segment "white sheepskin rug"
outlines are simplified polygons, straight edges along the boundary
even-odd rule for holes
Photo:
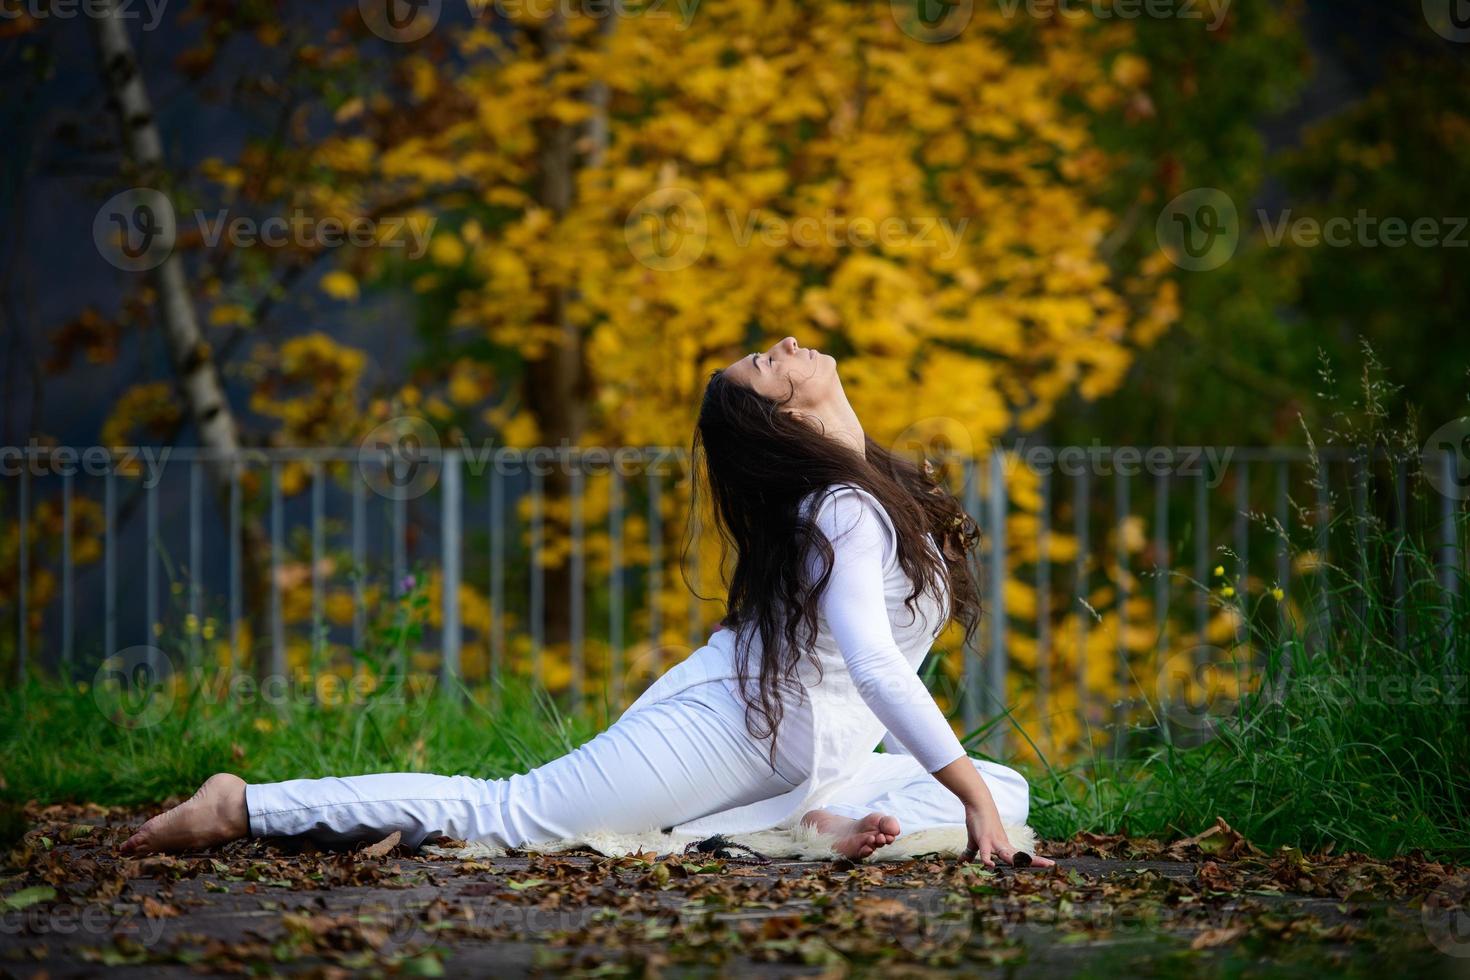
[[[660,855],[682,853],[688,844],[707,838],[692,834],[666,833],[656,830],[642,833],[593,833],[578,839],[559,840],[517,850],[523,853],[558,853],[584,847],[609,858],[651,852]],[[799,825],[790,829],[775,829],[744,834],[728,834],[728,840],[776,860],[799,861],[827,861],[840,859],[831,847],[835,836],[823,834],[808,826]],[[945,825],[902,834],[893,843],[876,851],[866,859],[866,863],[907,860],[923,855],[962,857],[967,844],[967,832],[963,825]],[[423,849],[436,854],[469,860],[502,857],[508,849],[482,842],[469,842],[452,848],[428,846]],[[1005,827],[1008,838],[1015,849],[1035,855],[1036,835],[1028,825]]]

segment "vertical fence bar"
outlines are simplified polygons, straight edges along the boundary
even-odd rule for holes
[[[407,574],[407,498],[400,493],[394,495],[391,505],[392,513],[392,556],[393,580],[390,595],[399,596],[406,592],[404,585]]]
[[[28,667],[29,639],[29,527],[30,505],[30,471],[32,458],[29,449],[24,454],[19,481],[18,514],[18,561],[17,650],[16,665],[18,686],[24,686]]]
[[[647,474],[648,496],[648,523],[649,545],[648,587],[650,650],[650,662],[654,676],[662,672],[662,626],[659,599],[662,575],[662,548],[661,483],[655,468],[650,467]]]
[[[158,586],[158,571],[159,557],[156,553],[159,545],[157,487],[153,486],[144,489],[146,522],[146,537],[144,553],[146,593],[145,600],[146,633],[149,650],[149,666],[155,672],[150,676],[157,676],[155,645],[163,633],[160,620]]]
[[[1088,718],[1087,653],[1090,619],[1092,612],[1088,566],[1090,489],[1088,471],[1084,468],[1078,471],[1074,483],[1074,534],[1077,540],[1077,549],[1075,573],[1075,588],[1080,607],[1077,611],[1077,656],[1078,711],[1084,724]]]
[[[61,658],[63,676],[66,681],[71,681],[74,661],[75,624],[74,619],[75,596],[74,589],[73,520],[73,474],[69,471],[63,474],[63,527],[62,626],[63,632]]]
[[[1007,650],[1006,645],[1007,612],[1004,604],[1006,576],[1005,564],[1007,499],[1004,456],[998,448],[991,452],[989,462],[988,511],[991,538],[989,551],[990,623],[990,646],[988,662],[988,686],[991,708],[997,717],[1006,711]],[[991,730],[990,755],[998,757],[1004,753],[1008,726],[1002,722]]]
[[[687,642],[692,650],[699,646],[701,604],[698,592],[699,588],[699,545],[701,530],[699,515],[696,508],[694,481],[691,474],[690,483],[690,510],[689,519],[690,535],[689,550],[691,561],[688,567],[689,588],[688,605]]]
[[[1402,459],[1392,459],[1395,499],[1395,529],[1393,559],[1394,626],[1397,649],[1402,650],[1407,648],[1406,601],[1406,572],[1403,548],[1408,531],[1406,466]]]
[[[504,515],[504,480],[502,470],[502,451],[497,449],[492,454],[492,469],[489,488],[489,518],[491,622],[489,667],[493,691],[503,679],[502,673],[505,661],[505,542],[507,532]]]
[[[1237,464],[1239,468],[1235,488],[1234,543],[1238,561],[1238,571],[1242,596],[1246,594],[1249,574],[1249,493],[1250,489],[1249,462],[1242,461]]]
[[[271,488],[270,504],[271,510],[271,547],[270,566],[271,628],[272,632],[269,676],[278,678],[285,676],[286,659],[282,593],[280,579],[283,548],[284,524],[280,462],[272,462],[270,466]]]
[[[1366,583],[1371,573],[1369,565],[1366,521],[1367,523],[1368,472],[1364,454],[1356,454],[1351,462],[1352,479],[1349,490],[1353,513],[1353,531],[1354,543],[1357,554],[1357,566],[1360,583]],[[1367,613],[1365,588],[1361,588],[1354,593],[1354,608],[1360,623]]]
[[[1446,450],[1440,457],[1441,478],[1440,486],[1446,489],[1440,494],[1441,554],[1441,572],[1444,589],[1449,596],[1457,596],[1459,591],[1458,558],[1458,536],[1455,517],[1455,501],[1449,489],[1457,486],[1457,469],[1454,454]]]
[[[441,595],[442,607],[440,682],[442,696],[455,699],[459,694],[461,673],[460,655],[462,644],[460,601],[462,546],[462,452],[450,449],[443,454],[440,543],[441,547],[442,581]]]
[[[586,688],[586,672],[584,639],[585,629],[585,604],[584,475],[581,457],[579,453],[570,477],[570,528],[571,542],[569,587],[570,593],[570,624],[571,700],[573,712],[580,711]]]
[[[1052,484],[1050,469],[1039,473],[1040,505],[1037,542],[1038,556],[1036,574],[1037,602],[1037,674],[1039,695],[1037,711],[1042,742],[1046,745],[1050,740],[1049,706],[1051,701],[1051,614],[1050,605],[1051,571],[1050,549]]]
[[[978,641],[973,639],[964,647],[962,681],[963,693],[961,698],[963,723],[966,734],[978,728],[984,717],[984,695],[981,678],[982,668],[981,650]],[[993,542],[989,540],[992,533],[987,516],[980,515],[979,476],[979,461],[972,457],[963,462],[964,508],[967,514],[980,517],[978,523],[984,528],[987,538],[987,548],[993,547]],[[987,591],[983,613],[987,626],[994,614],[991,597]],[[984,575],[983,588],[988,589],[989,572]]]
[[[243,637],[243,609],[241,464],[240,456],[234,455],[229,462],[231,475],[229,497],[229,593],[230,639],[232,670],[244,664]]]
[[[530,624],[532,632],[532,644],[533,676],[536,683],[541,684],[544,678],[543,665],[545,634],[545,604],[544,599],[545,577],[542,559],[543,541],[543,475],[534,465],[531,470],[530,487],[531,501],[529,567],[531,577],[530,588]]]
[[[325,648],[324,639],[323,587],[321,566],[325,556],[324,528],[325,514],[325,474],[321,461],[313,461],[311,469],[311,573],[310,577],[312,626],[311,649],[313,670],[320,668],[320,658]]]
[[[1195,626],[1197,650],[1196,662],[1204,652],[1208,623],[1208,597],[1211,584],[1209,576],[1208,509],[1207,473],[1202,469],[1195,482],[1195,490],[1193,531],[1195,551],[1194,571],[1195,579],[1198,584],[1195,597],[1196,622]]]
[[[1288,460],[1282,459],[1277,462],[1276,503],[1275,508],[1280,537],[1277,544],[1276,561],[1276,587],[1282,591],[1283,598],[1278,604],[1278,612],[1282,628],[1286,627],[1289,615],[1287,597],[1290,579],[1290,526],[1289,493],[1290,466]]]
[[[1168,529],[1171,495],[1169,471],[1166,467],[1156,475],[1155,490],[1154,536],[1153,541],[1155,565],[1154,596],[1157,635],[1155,652],[1156,670],[1161,672],[1169,657],[1168,618],[1171,595],[1172,564]],[[1156,692],[1160,700],[1159,723],[1165,743],[1172,740],[1169,724],[1170,699],[1167,685],[1159,684]]]
[[[198,666],[202,661],[202,606],[203,584],[202,529],[202,468],[199,458],[190,461],[189,480],[189,588],[190,658],[191,666]]]
[[[108,469],[104,479],[104,657],[111,657],[118,653],[116,603],[117,584],[116,575],[116,511],[115,458],[109,456]]]
[[[1126,722],[1131,699],[1128,695],[1132,687],[1129,667],[1127,642],[1128,604],[1130,597],[1130,566],[1126,538],[1126,525],[1131,512],[1130,480],[1128,475],[1115,467],[1115,559],[1117,567],[1117,620],[1115,642],[1118,695],[1114,707],[1114,742],[1115,754],[1120,754],[1126,749],[1127,733]]]
[[[1233,534],[1237,563],[1238,604],[1242,610],[1248,609],[1249,579],[1249,464],[1245,460],[1237,463],[1238,471],[1235,483],[1235,502],[1233,520]],[[1237,621],[1237,645],[1245,644],[1248,633],[1248,625],[1243,614]]]
[[[621,472],[616,456],[609,474],[609,560],[610,571],[609,594],[609,637],[608,666],[610,690],[610,702],[614,710],[621,710],[623,702],[622,665],[623,651],[624,574],[623,567],[623,485]]]
[[[362,452],[358,450],[358,465],[351,470],[357,475],[353,481],[351,546],[353,567],[353,649],[360,652],[365,648],[366,634],[366,603],[365,588],[367,572],[366,563],[366,486],[360,463]]]
[[[1317,569],[1313,584],[1318,588],[1316,607],[1317,613],[1313,620],[1311,633],[1315,638],[1319,649],[1331,632],[1332,606],[1327,586],[1327,565],[1330,559],[1330,505],[1329,462],[1319,451],[1316,458],[1317,478],[1316,482],[1317,496],[1316,527]]]

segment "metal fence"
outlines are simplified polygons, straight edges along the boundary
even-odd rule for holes
[[[567,493],[555,526],[565,534],[564,600],[571,702],[594,694],[620,706],[638,692],[624,689],[626,650],[645,639],[655,658],[677,659],[668,638],[679,631],[659,597],[677,566],[668,501],[684,499],[690,469],[687,451],[659,447],[418,450],[411,461],[362,448],[249,450],[226,456],[199,449],[110,450],[0,448],[0,494],[9,499],[4,528],[14,581],[0,580],[13,624],[14,660],[19,676],[36,667],[74,675],[122,648],[173,642],[195,662],[203,655],[202,620],[216,621],[237,665],[262,661],[267,673],[285,673],[293,627],[283,605],[304,560],[310,595],[309,638],[314,663],[330,647],[360,650],[369,640],[369,590],[402,594],[415,567],[438,573],[438,672],[445,690],[462,678],[464,583],[483,591],[490,617],[477,636],[490,677],[508,670],[513,633],[530,647],[532,676],[543,678],[548,599],[548,479]],[[1107,705],[1087,704],[1088,632],[1100,620],[1086,602],[1102,584],[1125,614],[1130,597],[1147,595],[1163,642],[1165,623],[1182,624],[1203,644],[1211,610],[1211,567],[1224,564],[1243,591],[1296,588],[1292,549],[1306,541],[1324,561],[1360,536],[1370,513],[1395,534],[1415,530],[1436,543],[1442,587],[1456,592],[1463,574],[1458,463],[1449,453],[1408,458],[1341,450],[1020,446],[950,462],[960,498],[982,528],[986,624],[965,651],[958,698],[967,730],[1004,706],[1013,645],[1023,641],[1035,650],[1023,687],[1042,706],[1066,683],[1078,684],[1079,710],[1103,719]],[[250,647],[245,650],[247,537],[250,524],[260,529],[267,590]],[[683,634],[690,650],[703,642],[721,615],[720,601],[690,594]],[[1145,695],[1130,676],[1124,615],[1117,625],[1119,710]],[[1078,678],[1056,676],[1057,631],[1069,615]],[[330,624],[323,608],[329,588],[351,589],[351,624]],[[592,635],[607,651],[602,690],[588,691],[586,644]],[[1035,608],[1023,616],[1007,612],[1007,581],[1032,589]],[[1313,629],[1331,628],[1331,600],[1312,599]],[[1007,540],[1017,514],[1034,514],[1027,541]],[[605,581],[588,579],[588,543],[594,535]],[[1076,545],[1070,562],[1053,560],[1054,542],[1064,537]],[[1329,531],[1339,513],[1351,517],[1344,546]],[[600,496],[592,525],[584,505],[594,487]],[[645,541],[633,542],[626,532],[635,518]],[[1403,588],[1403,568],[1390,569],[1394,590]],[[998,728],[988,745],[999,753],[1005,736]],[[1012,550],[1023,544],[1030,558],[1018,565]],[[226,491],[211,480],[227,472]],[[636,542],[642,561],[627,559]]]

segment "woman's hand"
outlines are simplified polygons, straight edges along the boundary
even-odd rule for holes
[[[998,814],[993,805],[989,807],[977,804],[965,806],[965,819],[968,836],[967,848],[962,861],[969,862],[977,859],[988,868],[995,868],[994,858],[1014,866],[1049,867],[1055,863],[1043,857],[1018,852],[1011,846]]]

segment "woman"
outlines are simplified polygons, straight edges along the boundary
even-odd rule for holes
[[[201,848],[249,835],[307,835],[330,841],[376,839],[397,830],[411,846],[438,834],[514,847],[608,831],[744,832],[803,823],[835,837],[834,850],[857,859],[922,826],[964,823],[968,833],[967,858],[1012,863],[1015,853],[1002,827],[1024,823],[1028,804],[1025,780],[1005,767],[970,759],[915,672],[944,623],[955,617],[973,632],[979,615],[978,595],[965,558],[979,535],[956,501],[924,473],[867,438],[843,391],[834,359],[787,337],[766,351],[751,354],[711,374],[695,433],[720,533],[737,551],[724,624],[701,649],[660,677],[610,728],[573,752],[524,774],[498,780],[397,773],[248,785],[232,774],[212,776],[190,800],[149,821],[122,846],[129,853]]]

